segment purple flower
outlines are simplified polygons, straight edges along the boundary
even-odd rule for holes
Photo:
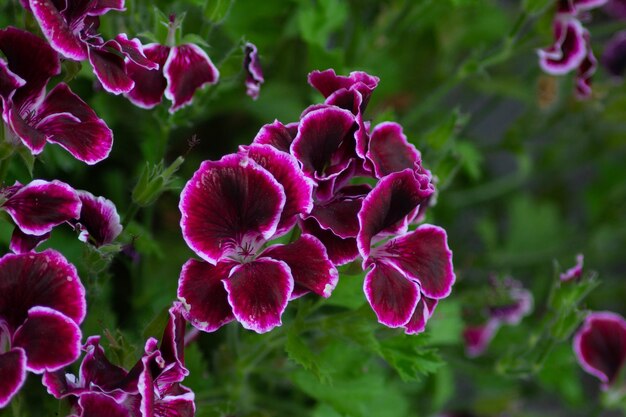
[[[463,332],[463,336],[467,356],[472,358],[481,355],[487,348],[499,328],[500,324],[497,320],[488,320],[487,323],[480,325],[466,327]]]
[[[103,120],[63,83],[59,84],[46,94],[46,86],[51,77],[60,73],[60,66],[57,54],[45,41],[25,31],[10,27],[0,31],[0,51],[7,57],[7,63],[0,62],[0,78],[8,80],[9,85],[20,85],[12,93],[8,87],[0,87],[2,107],[2,115],[17,143],[22,142],[35,155],[40,153],[47,142],[55,143],[63,147],[76,158],[88,164],[94,164],[106,158],[111,150],[113,140],[112,133]],[[3,81],[1,85],[6,85],[8,81]]]
[[[576,256],[576,264],[563,273],[560,274],[560,279],[562,282],[567,281],[577,280],[581,278],[583,270],[584,257],[581,253]]]
[[[263,74],[258,55],[257,47],[254,44],[247,42],[244,48],[244,58],[243,65],[246,76],[245,84],[247,89],[246,93],[254,100],[258,98],[261,86],[264,82]]]
[[[554,35],[554,44],[547,48],[538,50],[540,67],[547,73],[553,75],[563,75],[579,67],[587,55],[587,46],[585,35],[588,33],[579,20],[568,15],[562,15],[556,17],[553,23]]]
[[[327,298],[337,283],[337,272],[320,241],[312,236],[304,234],[295,242],[285,245],[275,245],[262,249],[267,241],[289,231],[293,226],[298,215],[311,209],[311,183],[302,173],[293,157],[268,145],[253,145],[240,150],[239,154],[227,155],[219,161],[204,161],[183,190],[179,207],[182,213],[181,226],[186,243],[206,262],[191,259],[184,265],[179,281],[178,296],[186,307],[185,316],[197,329],[210,332],[235,319],[248,329],[263,333],[281,324],[281,317],[289,300],[310,291]]]
[[[618,79],[623,78],[626,67],[626,31],[619,31],[607,43],[601,58],[602,64],[609,73],[614,77]]]
[[[602,388],[607,389],[613,384],[622,371],[626,358],[626,320],[618,314],[610,312],[595,312],[588,315],[583,324],[574,337],[573,348],[579,363],[585,371],[598,378],[602,383]]]
[[[90,243],[97,247],[112,243],[121,232],[122,228],[119,215],[113,202],[103,197],[97,197],[86,191],[78,191],[77,194],[82,204],[79,217],[74,225],[75,229],[79,231],[79,240]]]
[[[5,407],[24,382],[27,371],[38,373],[57,370],[77,359],[80,352],[81,333],[78,326],[83,321],[86,312],[85,291],[74,267],[59,253],[50,249],[40,253],[18,254],[7,254],[0,259],[0,407]]]

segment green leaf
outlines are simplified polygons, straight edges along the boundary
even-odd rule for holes
[[[527,13],[532,14],[538,14],[542,13],[550,6],[554,5],[554,0],[523,0],[523,8]]]
[[[420,346],[419,336],[401,335],[384,340],[381,344],[381,353],[383,358],[396,370],[403,381],[415,381],[419,380],[424,376],[433,373],[444,364],[435,349],[427,348]]]
[[[336,30],[342,27],[345,23],[348,16],[348,3],[340,0],[319,0],[315,2],[307,1],[301,1],[301,6],[298,10],[297,18],[299,30],[302,37],[307,43],[314,44],[326,49],[330,35]]]
[[[299,327],[295,326],[291,326],[287,333],[287,340],[285,346],[285,350],[289,358],[301,366],[315,375],[322,384],[331,384],[332,380],[327,371],[321,368],[319,360],[313,352],[309,348],[303,340],[302,336],[299,332]]]
[[[205,17],[215,24],[218,24],[225,20],[228,15],[233,4],[235,0],[205,0],[205,6],[204,13]]]
[[[142,339],[148,339],[149,337],[153,337],[159,340],[162,338],[163,332],[168,321],[169,317],[169,306],[165,306],[159,311],[145,328],[142,333]]]

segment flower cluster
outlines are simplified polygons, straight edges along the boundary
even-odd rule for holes
[[[98,336],[89,337],[83,347],[85,354],[81,364],[78,376],[60,370],[44,373],[43,382],[50,394],[59,399],[66,399],[71,404],[71,414],[80,417],[190,417],[195,414],[194,393],[188,388],[180,384],[189,372],[184,365],[184,340],[185,322],[180,313],[180,307],[176,302],[169,312],[169,319],[160,343],[155,338],[150,338],[146,341],[143,355],[131,369],[127,370],[111,363],[106,357]]]
[[[528,290],[524,289],[520,282],[509,277],[501,281],[494,279],[490,279],[491,289],[486,305],[484,313],[487,317],[486,321],[480,325],[468,326],[463,332],[463,336],[465,343],[467,356],[474,357],[481,355],[487,348],[499,329],[503,325],[515,325],[519,324],[521,320],[531,312],[533,307],[533,296]]]
[[[597,61],[591,48],[589,31],[583,26],[581,19],[590,10],[604,5],[608,0],[558,0],[556,13],[553,22],[554,43],[545,49],[538,50],[539,62],[542,69],[549,74],[556,75],[563,75],[572,71],[576,70],[576,93],[579,98],[588,98],[591,94],[591,79],[597,67]]]
[[[420,154],[404,135],[399,124],[388,122],[372,127],[363,114],[379,79],[362,72],[354,72],[347,76],[337,76],[333,70],[311,72],[308,82],[325,97],[325,102],[306,108],[298,122],[286,124],[277,121],[262,127],[250,146],[241,147],[238,153],[226,156],[219,161],[205,161],[184,188],[179,206],[182,214],[181,226],[186,242],[203,261],[190,260],[183,268],[179,282],[178,296],[186,307],[185,317],[200,330],[211,331],[236,318],[247,329],[263,332],[281,324],[281,316],[289,300],[310,292],[328,298],[337,282],[336,267],[360,258],[365,271],[364,293],[380,322],[391,327],[404,327],[408,334],[422,332],[439,299],[448,296],[455,278],[445,230],[431,225],[422,225],[410,231],[409,226],[420,221],[435,191],[430,172],[422,167]],[[302,234],[295,242],[265,248],[266,243],[291,231],[297,224]]]

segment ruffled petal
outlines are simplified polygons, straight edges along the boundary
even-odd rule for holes
[[[228,277],[234,265],[229,262],[222,262],[214,266],[206,262],[191,259],[183,265],[178,284],[177,295],[185,308],[182,312],[184,317],[195,327],[203,331],[211,332],[234,320],[232,309],[227,299],[228,295],[224,287],[223,281]]]
[[[418,151],[413,145],[409,143],[400,125],[393,122],[385,122],[376,126],[372,132],[367,153],[367,157],[373,164],[375,174],[379,179],[391,173],[413,168],[416,163],[420,161],[420,156]]]
[[[179,207],[182,215],[181,226],[185,241],[200,257],[213,264],[226,256],[248,256],[253,255],[259,244],[273,236],[276,230],[286,199],[283,187],[274,178],[271,174],[246,156],[236,154],[224,156],[220,161],[204,161],[182,190]]]
[[[539,63],[541,67],[546,73],[554,75],[563,75],[579,67],[587,54],[585,36],[586,31],[583,27],[580,21],[573,17],[566,15],[558,17],[554,20],[554,33],[555,43],[548,48],[538,50],[539,59]]]
[[[432,187],[418,180],[411,168],[402,171],[392,173],[381,179],[372,191],[367,195],[363,201],[362,207],[358,214],[360,228],[357,238],[357,242],[360,253],[365,260],[369,255],[372,241],[378,234],[396,234],[405,231],[409,223],[417,214],[419,207],[433,192]]]
[[[6,319],[12,328],[16,328],[26,319],[29,309],[34,306],[46,306],[62,312],[80,325],[86,314],[85,290],[78,277],[75,267],[71,264],[59,253],[50,249],[39,253],[15,254],[8,254],[0,258],[0,317]]]
[[[332,68],[324,71],[313,71],[308,76],[308,81],[310,85],[318,90],[325,98],[340,89],[348,89],[355,86],[361,94],[366,105],[371,94],[378,84],[379,78],[360,71],[351,72],[349,76],[338,76]]]
[[[452,261],[452,253],[447,244],[447,236],[445,230],[439,227],[431,225],[421,225],[415,230],[397,238],[390,240],[383,246],[377,249],[376,257],[380,257],[394,264],[410,278],[419,282],[423,294],[430,298],[439,299],[447,297],[450,293],[455,280],[455,276]]]
[[[258,55],[257,47],[253,43],[247,42],[244,48],[244,60],[243,65],[246,76],[245,84],[247,89],[247,95],[256,100],[259,95],[261,86],[264,82],[263,74]]]
[[[15,227],[10,241],[9,248],[12,252],[17,254],[26,253],[32,251],[42,243],[47,240],[50,236],[50,232],[44,234],[39,236],[35,235],[30,235],[23,232],[21,230],[19,227]]]
[[[428,298],[422,294],[414,312],[410,319],[405,325],[405,334],[417,334],[423,332],[428,321],[432,315],[437,305],[438,300]]]
[[[17,89],[25,85],[27,82],[9,69],[8,65],[4,59],[0,58],[0,99],[1,99],[0,103],[5,103],[11,99]],[[7,106],[8,104],[3,104],[3,106]]]
[[[253,145],[242,147],[241,152],[245,154],[263,168],[267,170],[283,188],[285,193],[286,199],[275,234],[281,235],[289,231],[295,225],[298,215],[310,212],[313,207],[312,193],[313,191],[313,182],[303,175],[296,159],[292,156],[284,152],[282,152],[269,145]]]
[[[115,41],[119,46],[123,55],[131,61],[140,66],[150,70],[155,70],[161,66],[147,57],[146,56],[143,51],[143,46],[138,38],[129,39],[125,33],[120,33],[115,37]]]
[[[173,102],[168,112],[173,113],[185,106],[191,104],[195,91],[205,85],[217,83],[219,78],[219,72],[205,52],[200,48],[193,44],[184,44],[172,48],[163,69],[164,76],[167,80],[167,87],[165,91],[165,97]]]
[[[86,191],[77,191],[78,196],[82,204],[80,215],[76,228],[80,231],[79,240],[91,243],[97,247],[107,244],[112,243],[115,239],[122,231],[122,227],[120,221],[120,217],[113,202],[103,197],[97,197]]]
[[[601,380],[603,388],[607,389],[615,380],[620,373],[626,360],[626,320],[619,315],[611,312],[595,312],[588,315],[582,327],[575,335],[573,345],[574,351],[579,362],[585,371]]]
[[[284,245],[275,245],[270,247],[263,252],[262,256],[285,262],[289,266],[294,282],[294,287],[292,298],[302,295],[311,291],[325,298],[329,297],[336,286],[338,281],[338,272],[334,265],[329,258],[325,247],[318,239],[311,235],[303,234],[295,242]]]
[[[134,82],[127,74],[122,48],[118,42],[111,40],[100,46],[90,45],[88,52],[89,60],[93,68],[94,73],[106,91],[116,95],[130,92],[134,86]]]
[[[12,218],[18,226],[24,233],[40,236],[50,232],[52,228],[69,220],[78,218],[81,208],[81,204],[75,191],[68,185],[57,180],[49,182],[41,180],[35,180],[23,187],[7,200],[2,207]]]
[[[414,282],[406,277],[402,271],[395,267],[384,262],[376,262],[371,269],[366,275],[363,290],[370,305],[376,314],[380,323],[392,328],[404,326],[411,317],[420,299],[420,293],[419,286]]]
[[[223,282],[228,294],[228,301],[232,307],[235,317],[246,329],[253,330],[258,333],[265,333],[282,324],[281,319],[282,314],[286,307],[294,287],[294,281],[289,267],[283,262],[267,258],[262,258],[251,262],[235,266],[232,270],[229,278]]]
[[[257,134],[252,143],[255,144],[270,145],[283,152],[290,153],[290,147],[297,134],[298,123],[295,123],[284,125],[276,119],[273,123],[264,125]]]
[[[65,18],[57,8],[53,0],[30,0],[30,7],[44,35],[49,41],[51,46],[59,53],[69,59],[80,61],[87,59],[88,53],[86,43],[83,42],[78,33],[71,28]]]
[[[143,46],[143,53],[148,59],[158,65],[158,69],[151,70],[146,68],[131,61],[126,62],[126,71],[128,76],[133,80],[135,84],[132,90],[125,95],[135,105],[142,108],[149,109],[161,103],[163,95],[167,86],[167,81],[163,74],[163,68],[170,52],[170,47],[154,43]]]
[[[81,345],[81,331],[75,321],[56,310],[46,307],[32,307],[28,312],[28,317],[22,326],[18,328],[13,337],[14,346],[24,348],[27,358],[27,369],[38,374],[47,371],[55,371],[75,361],[79,357]]]
[[[12,398],[21,388],[26,378],[26,355],[23,349],[19,348],[15,348],[0,354],[0,409],[8,405]]]
[[[131,417],[131,412],[127,407],[119,403],[113,398],[105,394],[94,392],[89,392],[81,395],[78,402],[80,407],[83,410],[79,417]]]
[[[314,218],[312,218],[299,222],[303,233],[312,235],[319,239],[325,247],[327,251],[329,259],[337,266],[346,264],[355,260],[359,255],[359,254],[356,242],[356,238],[342,238],[333,233],[332,230],[324,230]]]

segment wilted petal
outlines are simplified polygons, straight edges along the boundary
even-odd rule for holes
[[[247,88],[247,94],[255,100],[258,98],[260,91],[261,84],[264,84],[264,78],[258,55],[257,47],[249,42],[245,44],[244,53],[244,60],[243,64],[246,75],[246,79],[245,83]]]
[[[603,388],[607,389],[621,372],[626,360],[626,320],[619,315],[611,312],[590,313],[585,320],[582,327],[576,334],[574,338],[573,347],[579,362],[585,371],[599,378],[602,382]]]
[[[78,218],[81,208],[81,204],[74,189],[62,182],[55,180],[49,182],[41,180],[35,180],[23,187],[7,200],[2,206],[24,233],[39,236],[50,232],[53,227],[72,219]]]
[[[347,149],[351,140],[354,141],[353,134],[353,127],[355,123],[354,115],[348,111],[337,107],[327,107],[307,113],[301,120],[298,129],[298,133],[291,146],[291,152],[302,164],[302,169],[306,175],[317,180],[331,178],[337,175],[347,167],[350,160]]]
[[[584,260],[584,255],[578,254],[576,257],[576,264],[563,273],[560,274],[560,281],[568,281],[575,280],[581,278],[583,270]]]
[[[355,238],[342,238],[333,233],[331,230],[324,230],[314,218],[312,218],[299,222],[303,233],[312,235],[319,239],[325,247],[327,251],[329,259],[337,266],[346,264],[355,260],[359,254]]]
[[[207,84],[216,84],[219,78],[219,72],[205,52],[200,48],[193,44],[183,44],[172,48],[163,69],[164,75],[167,80],[167,87],[165,91],[165,97],[172,101],[172,105],[168,111],[172,114],[182,107],[190,104],[196,90]]]
[[[17,254],[26,253],[34,250],[38,246],[45,241],[50,237],[50,232],[44,234],[39,236],[35,235],[30,235],[23,232],[21,230],[19,227],[15,227],[10,241],[9,248],[12,252]]]
[[[112,243],[118,235],[122,232],[122,228],[119,215],[113,202],[103,197],[97,197],[86,191],[77,191],[78,196],[82,204],[77,226],[80,231],[79,240],[91,243],[97,247],[107,244]]]
[[[420,293],[419,286],[414,282],[406,277],[404,273],[395,267],[384,262],[378,262],[373,265],[371,270],[366,274],[364,284],[364,292],[369,303],[376,314],[379,322],[389,327],[400,327],[406,324],[411,317],[415,309],[420,298]]]
[[[375,174],[379,179],[393,172],[401,171],[408,168],[411,169],[420,159],[419,153],[415,147],[409,143],[400,125],[393,122],[385,122],[376,126],[372,131],[367,154],[367,158],[373,163]]]
[[[365,260],[369,255],[373,238],[380,233],[389,234],[395,234],[405,231],[409,223],[416,215],[420,205],[433,193],[432,188],[424,186],[415,176],[414,172],[410,168],[402,171],[392,173],[381,179],[372,191],[363,200],[362,207],[358,214],[360,229],[357,238],[357,242],[360,254]]]
[[[82,410],[80,417],[131,417],[131,413],[129,409],[123,405],[118,403],[115,399],[105,394],[94,392],[90,392],[80,395],[78,403]]]
[[[36,127],[39,131],[45,134],[48,141],[59,145],[68,151],[76,158],[90,165],[99,162],[108,157],[112,147],[113,141],[112,131],[108,127],[84,101],[70,90],[66,84],[60,82],[47,96],[40,107],[39,116],[43,118]]]
[[[312,181],[303,175],[296,159],[289,154],[280,151],[269,145],[253,145],[244,147],[241,151],[260,166],[268,171],[283,188],[285,193],[286,199],[284,207],[275,233],[279,235],[283,234],[290,230],[295,224],[299,214],[310,212],[313,207],[312,195],[313,189],[313,185]]]
[[[438,300],[429,298],[422,294],[422,295],[411,318],[405,325],[405,334],[417,334],[423,332],[425,329],[426,324],[432,315],[437,305]]]
[[[59,252],[48,249],[40,253],[16,254],[8,254],[0,258],[0,317],[5,318],[12,328],[16,328],[26,319],[29,309],[34,306],[46,306],[62,312],[77,323],[81,323],[84,318],[86,310],[85,291],[78,277],[75,267],[69,263]]]
[[[227,299],[228,295],[224,287],[223,281],[228,277],[233,266],[231,262],[222,262],[214,266],[206,262],[190,259],[183,266],[179,280],[177,295],[185,308],[182,312],[184,317],[195,327],[206,332],[211,332],[230,322],[234,319],[232,309]]]
[[[283,152],[289,153],[291,144],[293,141],[297,134],[297,128],[298,124],[296,123],[284,125],[276,119],[272,124],[267,124],[262,127],[254,139],[252,144],[270,145]]]
[[[235,317],[246,329],[253,330],[259,333],[265,333],[282,324],[281,319],[282,314],[286,307],[294,287],[294,282],[290,269],[286,263],[267,258],[262,258],[251,262],[235,266],[232,270],[230,277],[224,281],[228,296],[228,301],[232,307]]]
[[[549,48],[538,50],[539,59],[539,63],[542,69],[549,74],[556,75],[563,75],[579,67],[587,54],[585,35],[586,31],[578,19],[568,16],[559,16],[554,21],[554,35],[555,43]]]
[[[469,357],[476,357],[482,354],[487,348],[495,334],[500,324],[495,320],[489,320],[486,324],[475,326],[471,326],[464,329],[463,333],[463,337],[465,344],[466,355]]]
[[[308,76],[308,83],[315,88],[326,98],[336,91],[342,89],[356,88],[361,94],[363,98],[363,105],[366,106],[371,94],[378,84],[379,78],[360,71],[351,72],[349,76],[338,76],[332,68],[324,71],[313,71]]]
[[[261,256],[270,258],[285,262],[289,266],[294,282],[294,288],[292,297],[299,296],[311,291],[325,298],[329,297],[336,286],[338,281],[338,273],[333,263],[329,260],[326,249],[318,239],[311,235],[303,234],[294,242],[284,245],[276,245],[267,249]]]
[[[250,256],[260,241],[268,239],[275,233],[285,202],[285,194],[283,188],[268,171],[244,155],[227,155],[219,161],[204,161],[182,190],[179,207],[182,214],[181,225],[183,236],[188,245],[201,257],[207,261],[214,264],[225,256],[232,255]]]
[[[115,41],[111,40],[100,46],[92,45],[88,49],[89,60],[94,70],[94,73],[106,91],[113,94],[117,94],[128,93],[134,86],[134,81],[128,76],[121,45]]]
[[[0,409],[8,405],[12,398],[21,388],[26,378],[26,355],[23,349],[19,348],[15,348],[4,353],[0,353]]]
[[[156,43],[154,43],[143,46],[143,53],[148,59],[158,65],[158,69],[151,70],[146,68],[131,61],[126,62],[126,70],[127,74],[135,83],[133,89],[125,95],[132,103],[141,108],[149,109],[161,103],[164,92],[167,86],[167,81],[163,74],[163,68],[170,52],[170,47],[161,45]]]
[[[23,348],[27,355],[27,370],[37,373],[45,371],[55,371],[75,361],[80,355],[81,332],[75,321],[56,310],[46,307],[37,306],[30,309],[26,321],[17,330],[13,338],[14,346]]]
[[[62,55],[67,58],[78,61],[84,60],[88,57],[87,46],[80,38],[79,34],[69,24],[56,6],[54,0],[30,0],[30,7],[44,35],[48,40],[53,48]]]

